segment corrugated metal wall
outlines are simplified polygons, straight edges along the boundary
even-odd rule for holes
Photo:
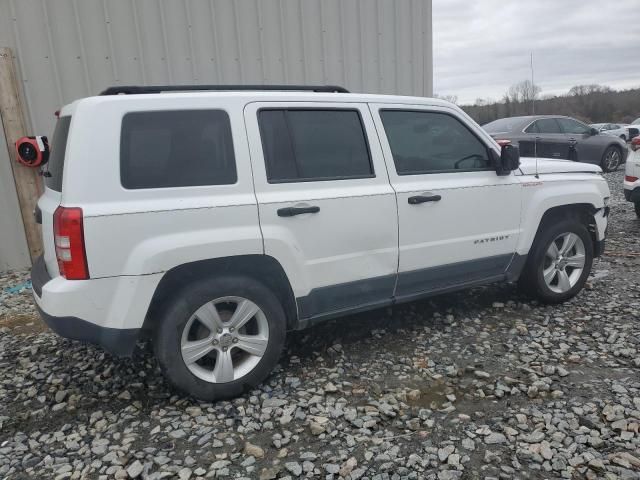
[[[95,94],[110,85],[135,84],[243,83],[338,84],[357,92],[403,94],[427,96],[432,94],[432,45],[431,0],[61,0],[0,0],[0,45],[12,47],[17,56],[29,120],[34,132],[51,133],[55,109],[77,98]]]
[[[108,86],[134,84],[338,84],[356,92],[399,94],[430,96],[432,92],[432,0],[12,0],[0,0],[0,46],[11,47],[16,57],[26,110],[25,116],[33,134],[51,134],[55,123],[54,112],[75,99],[96,94]],[[0,238],[5,245],[0,250],[0,269],[28,265],[23,231],[15,231],[20,215],[9,197],[0,206],[0,226],[5,232]],[[5,194],[15,198],[15,191],[4,185],[11,178],[5,176],[0,186]],[[6,152],[0,152],[0,161],[5,161]]]

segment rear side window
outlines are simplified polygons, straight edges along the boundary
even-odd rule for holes
[[[562,133],[562,132],[558,123],[555,118],[549,118],[545,119],[536,120],[537,132],[547,134],[558,134]]]
[[[540,132],[537,120],[531,124],[524,130],[526,134],[527,133],[540,133]]]
[[[268,181],[272,183],[363,178],[374,176],[366,136],[359,112],[354,110],[265,109],[258,112],[258,120],[261,134]]]
[[[58,119],[50,146],[50,153],[49,160],[45,167],[45,184],[47,188],[60,192],[62,191],[62,182],[66,149],[71,120],[71,116],[63,116]]]
[[[442,113],[419,111],[381,110],[380,114],[391,150],[398,175],[406,175],[483,170],[492,169],[487,148],[466,126],[453,116]]]
[[[122,122],[120,160],[122,185],[128,189],[137,189],[221,185],[237,183],[237,176],[230,123],[227,113],[221,110],[175,110],[170,111],[134,112],[124,115]]]

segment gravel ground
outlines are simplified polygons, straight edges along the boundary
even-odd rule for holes
[[[519,295],[513,285],[491,286],[337,320],[290,336],[279,368],[260,389],[235,400],[212,404],[195,402],[168,389],[146,345],[130,360],[116,360],[99,349],[62,339],[44,329],[34,315],[28,283],[20,293],[6,291],[28,280],[26,273],[14,273],[0,278],[0,478],[89,478],[234,478],[419,479],[575,478],[640,479],[640,349],[638,332],[640,305],[640,224],[621,192],[622,171],[607,175],[613,194],[607,254],[596,263],[586,290],[573,300],[558,307],[541,306]]]

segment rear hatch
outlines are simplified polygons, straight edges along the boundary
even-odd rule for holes
[[[62,196],[63,176],[67,143],[71,121],[71,116],[61,116],[57,122],[52,140],[50,144],[50,155],[48,163],[43,168],[43,174],[46,188],[38,203],[42,220],[42,231],[45,263],[50,276],[54,277],[58,276],[59,272],[55,249],[53,224],[54,214],[61,201]]]

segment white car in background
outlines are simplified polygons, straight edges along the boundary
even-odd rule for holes
[[[629,140],[628,124],[602,123],[597,123],[595,124],[590,124],[591,127],[597,129],[600,133],[619,137],[620,138],[625,141]]]
[[[626,126],[625,127],[625,128],[627,132],[627,140],[629,141],[636,137],[636,136],[640,135],[640,117],[636,119],[632,122],[632,123]]]

